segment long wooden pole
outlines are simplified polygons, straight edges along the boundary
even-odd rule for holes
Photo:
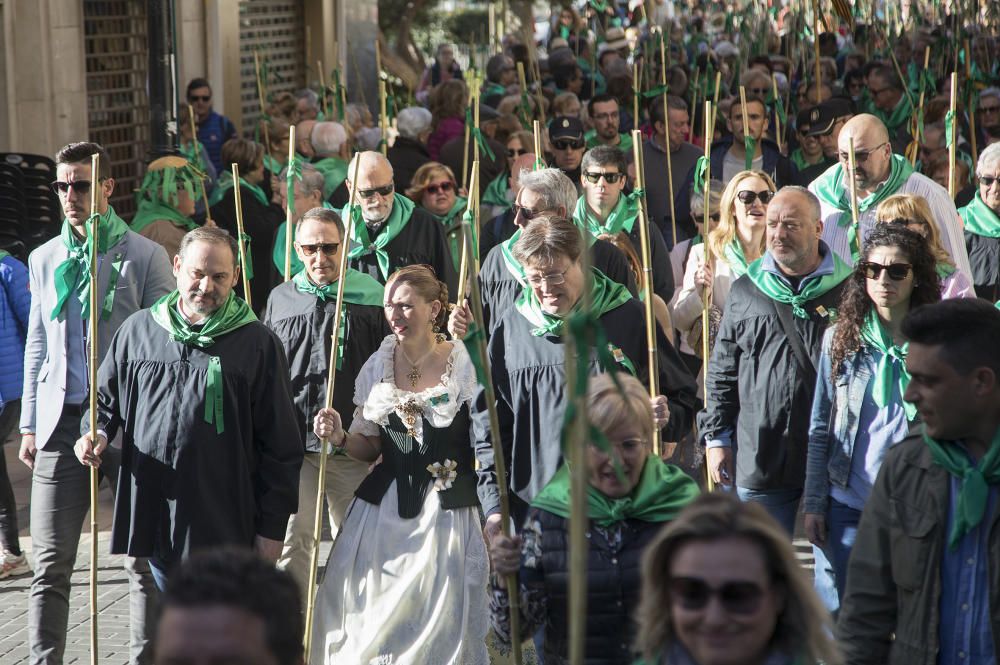
[[[779,153],[784,153],[783,146],[782,129],[780,116],[778,112],[778,104],[780,100],[776,79],[773,73],[771,74],[772,92],[775,102],[775,135]]]
[[[857,183],[855,175],[856,171],[856,162],[854,142],[854,138],[849,136],[848,143],[849,151],[848,155],[849,165],[850,189],[851,205],[852,223],[856,237],[859,232],[859,217],[857,187]],[[852,252],[855,248],[851,248]]]
[[[706,265],[711,268],[713,263],[713,256],[709,239],[709,234],[711,230],[710,197],[711,183],[711,172],[710,161],[712,134],[711,120],[713,113],[711,102],[705,101],[705,144],[704,148],[705,168],[703,199],[703,246]],[[710,331],[710,312],[712,297],[711,284],[703,289],[702,340],[703,378],[703,390],[707,395],[708,374],[710,354],[711,350],[709,341]],[[714,482],[706,463],[706,486],[709,491],[714,491]]]
[[[455,301],[459,307],[466,297],[472,255],[468,250],[469,246],[463,235],[462,249],[460,263],[458,289]],[[475,161],[472,167],[472,171],[470,179],[470,188],[474,188],[478,185],[479,169],[479,162]],[[474,197],[470,194],[467,201],[467,213],[475,214],[475,206]]]
[[[913,150],[911,150],[910,159],[911,166],[915,166],[918,157],[919,149],[919,144],[922,139],[920,121],[924,106],[926,90],[921,85],[917,112],[913,114],[913,131],[911,132],[915,145]],[[924,60],[924,69],[925,71],[929,68],[930,47],[925,47]]]
[[[822,79],[821,75],[820,50],[819,37],[821,33],[820,13],[818,0],[812,0],[812,4],[814,17],[814,61],[815,59],[814,69],[816,93],[816,102],[818,105],[821,101],[821,91]]]
[[[970,91],[970,95],[969,99],[965,100],[969,121],[969,126],[971,149],[971,154],[973,169],[978,163],[978,147],[977,142],[975,113],[976,115],[974,85],[972,75],[972,62],[973,56],[970,46],[970,42],[966,38],[964,45],[966,56],[966,79],[969,83]]]
[[[653,306],[654,295],[652,287],[653,283],[648,209],[645,195],[644,162],[641,131],[635,128],[632,132],[636,188],[644,193],[638,197],[638,222],[640,233],[640,252],[644,279],[641,289],[644,304],[648,359],[648,387],[651,400],[659,396],[659,379],[656,330],[657,323],[655,317]],[[652,444],[654,453],[659,457],[662,451],[661,429],[654,427]]]
[[[672,168],[672,156],[671,151],[669,113],[667,83],[667,64],[665,46],[665,37],[661,28],[659,29],[660,37],[661,84],[664,88],[662,97],[665,150],[668,184],[668,199],[671,222],[672,240],[672,247],[677,245],[677,224],[676,220]]]
[[[361,157],[355,159],[354,173],[351,182],[348,211],[348,217],[344,222],[345,233],[341,243],[341,252],[337,288],[337,296],[331,336],[328,372],[325,401],[325,408],[332,408],[338,356],[340,322],[343,316],[343,299],[348,263],[348,257],[353,226],[353,211],[356,204],[358,176]],[[316,591],[317,572],[324,511],[323,506],[325,496],[327,451],[328,442],[326,438],[320,438],[318,480],[313,529],[313,535],[306,604],[304,644],[305,660],[309,661],[312,643],[312,629]]]
[[[98,304],[98,264],[99,230],[98,193],[100,179],[100,154],[96,153],[91,156],[91,225],[89,309],[89,426],[91,439],[96,445],[97,439],[97,371],[99,364],[98,349],[99,345],[98,332],[99,309]],[[92,465],[89,469],[91,554],[89,584],[90,618],[90,663],[96,665],[99,659],[97,578],[98,570],[98,493],[99,481],[98,468]]]
[[[638,62],[633,62],[633,127],[639,127],[639,122],[640,102],[639,98],[640,90],[639,67]]]
[[[471,127],[465,122],[464,133],[464,146],[463,151],[462,176],[462,188],[466,190],[469,180],[468,181],[469,172],[469,152],[471,133]],[[474,99],[470,91],[469,102],[470,108]]]
[[[294,206],[291,196],[286,196],[285,260],[284,261],[284,281],[288,281],[292,278],[291,271],[291,262],[293,238],[296,224]],[[291,179],[295,177],[291,172],[293,162],[296,158],[295,152],[296,140],[296,129],[295,125],[291,125],[289,131],[289,147],[287,167],[288,171],[287,177]]]
[[[246,303],[252,307],[252,302],[250,288],[250,280],[247,274],[248,267],[246,258],[245,237],[241,199],[241,191],[238,164],[232,163],[231,167],[232,171],[234,197],[237,226],[239,255],[244,296]],[[292,231],[287,229],[289,233]]]
[[[739,94],[741,106],[741,115],[744,138],[744,152],[746,152],[746,144],[745,137],[749,136],[752,137],[752,132],[749,125],[746,98],[745,87],[741,85],[739,88]],[[745,156],[745,165],[749,165],[748,170],[752,167],[752,163],[755,153]],[[756,142],[755,144],[755,151],[756,149]]]
[[[265,98],[264,83],[261,76],[259,53],[255,48],[254,55],[255,72],[259,105],[261,116],[265,115],[266,111],[265,104]],[[267,155],[271,156],[271,148],[268,124],[264,121],[262,116],[258,121],[262,124],[266,150]]]
[[[329,119],[330,113],[328,105],[328,92],[325,80],[325,73],[322,60],[317,60],[317,65],[319,76],[319,81],[321,88],[322,96],[321,107],[324,113],[325,119]]]
[[[196,157],[200,156],[200,146],[197,137],[197,130],[193,108],[189,103],[188,105],[189,119],[191,127],[193,146],[193,150]],[[207,195],[207,189],[205,185],[205,177],[201,178],[201,189],[205,212],[205,226],[214,226],[210,211],[209,203]]]
[[[538,170],[540,166],[544,162],[541,144],[541,137],[540,122],[537,120],[533,120],[533,139],[535,155],[535,164],[533,170]]]
[[[524,67],[522,62],[518,61],[516,65],[522,102],[527,95],[528,89]],[[537,114],[532,113],[532,118],[535,118]]]
[[[949,161],[949,167],[948,184],[949,196],[954,200],[957,188],[956,175],[957,137],[957,127],[958,121],[956,116],[957,106],[957,72],[952,71],[951,76],[950,112],[952,120],[948,140],[950,141],[948,157]]]
[[[386,82],[380,79],[378,88],[379,94],[380,116],[379,120],[381,136],[381,151],[383,156],[387,156],[388,142],[388,123],[386,97]]]

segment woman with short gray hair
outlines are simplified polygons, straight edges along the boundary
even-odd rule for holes
[[[1000,143],[993,143],[984,149],[979,157],[976,174],[978,183],[976,194],[972,202],[959,210],[964,226],[965,243],[969,256],[976,295],[992,302],[1000,301]]]

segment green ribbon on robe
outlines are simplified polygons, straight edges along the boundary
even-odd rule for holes
[[[699,496],[700,491],[696,483],[676,466],[666,464],[654,454],[648,454],[638,482],[628,496],[616,499],[607,496],[591,485],[587,487],[588,518],[603,529],[630,519],[653,523],[667,522],[676,518],[680,511]],[[571,503],[570,492],[571,478],[568,464],[563,464],[548,483],[532,502],[533,506],[567,519],[571,518]]]
[[[945,130],[945,147],[949,147],[952,145],[954,137],[954,123],[955,115],[953,111],[950,110],[946,112],[944,122]]]
[[[150,309],[153,320],[169,333],[170,337],[175,341],[204,350],[213,345],[217,338],[257,320],[251,308],[231,291],[225,303],[201,323],[192,325],[181,314],[178,308],[179,292],[175,290],[158,299]],[[224,431],[223,394],[223,381],[221,361],[218,357],[212,356],[209,361],[205,384],[205,403],[204,422],[215,425],[217,434],[221,435]],[[199,326],[199,330],[194,330],[194,326]]]
[[[693,179],[694,190],[696,194],[703,195],[710,176],[710,162],[708,157],[701,155],[698,159],[694,168]]]
[[[1000,484],[1000,430],[995,434],[985,455],[976,465],[972,464],[967,453],[954,443],[937,441],[928,435],[925,427],[922,438],[929,448],[934,463],[943,468],[960,482],[956,498],[952,529],[949,535],[949,548],[955,550],[964,536],[979,525],[984,516],[988,501],[990,485]]]
[[[503,171],[491,181],[482,193],[481,201],[481,205],[499,207],[505,212],[513,207],[513,202],[507,199],[506,195],[509,188],[509,174]]]
[[[395,193],[393,205],[388,218],[382,223],[385,227],[377,236],[374,242],[370,239],[368,227],[362,215],[359,207],[355,207],[353,214],[348,214],[349,203],[341,211],[341,219],[348,220],[354,225],[354,237],[359,244],[350,249],[349,258],[356,259],[374,252],[378,263],[380,273],[384,280],[388,278],[390,262],[389,255],[385,248],[403,229],[411,217],[415,204],[407,198]]]
[[[468,205],[467,199],[462,197],[456,197],[455,202],[450,210],[444,215],[437,215],[427,211],[433,218],[441,224],[446,234],[454,267],[459,272],[461,259],[461,250],[460,243],[462,236],[461,228],[457,224],[456,220],[461,214],[465,212]]]
[[[979,236],[990,238],[1000,238],[1000,216],[982,200],[980,192],[977,191],[974,198],[969,204],[958,211],[964,223],[964,230]]]
[[[844,281],[852,273],[852,269],[839,258],[835,253],[831,253],[834,264],[834,273],[825,275],[805,278],[798,293],[794,292],[788,284],[774,273],[764,270],[762,260],[757,260],[749,266],[746,273],[756,286],[766,295],[777,302],[791,305],[794,315],[799,318],[808,319],[808,314],[804,308],[805,303],[822,296]]]
[[[71,295],[76,294],[82,306],[82,319],[88,319],[90,312],[89,296],[90,282],[90,265],[93,219],[98,218],[98,253],[103,254],[119,243],[129,230],[128,226],[115,212],[113,207],[109,205],[107,212],[102,215],[91,215],[85,224],[86,238],[82,243],[73,232],[69,220],[64,220],[60,236],[69,254],[56,268],[53,276],[57,299],[56,305],[50,315],[50,319],[55,320],[63,310]],[[109,319],[114,299],[114,284],[112,279],[108,285],[101,316],[105,320]]]
[[[220,175],[217,184],[210,197],[208,205],[212,206],[221,201],[227,191],[233,187],[232,175],[231,171],[223,171]],[[261,205],[268,206],[270,202],[264,192],[259,186],[250,184],[241,176],[239,179],[240,184],[252,193],[254,197]]]
[[[877,364],[873,386],[873,401],[881,408],[885,408],[891,403],[893,394],[893,385],[897,385],[901,399],[910,381],[910,376],[905,365],[908,348],[907,343],[900,346],[895,343],[891,332],[887,329],[874,309],[870,309],[860,329],[861,339],[882,353],[882,357]],[[903,401],[902,405],[908,420],[913,421],[916,415],[916,407],[912,403]]]
[[[587,204],[584,195],[579,198],[573,213],[573,221],[580,228],[595,236],[602,234],[615,235],[622,231],[631,232],[639,213],[639,206],[640,200],[644,193],[640,188],[629,194],[621,193],[615,206],[603,222],[597,218]]]
[[[532,329],[532,335],[539,337],[547,335],[562,335],[566,317],[554,316],[543,309],[530,286],[524,286],[515,304],[517,311],[536,327]],[[592,316],[598,318],[619,307],[633,297],[625,286],[613,281],[596,268],[592,268],[592,284],[591,288],[592,306]],[[582,303],[578,301],[573,307],[570,314],[580,310]]]

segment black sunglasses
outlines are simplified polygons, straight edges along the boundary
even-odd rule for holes
[[[358,196],[362,199],[369,199],[376,195],[376,194],[383,197],[391,194],[394,190],[394,184],[390,182],[389,184],[381,187],[357,191]]]
[[[524,149],[516,149],[512,148],[507,150],[507,156],[511,158],[515,158],[521,155],[529,153],[529,151]]]
[[[440,192],[444,192],[446,193],[454,190],[455,184],[449,181],[436,184],[427,185],[424,189],[425,192],[434,195],[438,194]]]
[[[581,149],[585,146],[585,142],[582,140],[557,140],[552,142],[553,148],[557,150]]]
[[[704,216],[700,215],[692,214],[691,216],[692,220],[696,223],[704,223]],[[720,219],[720,215],[717,213],[709,215],[709,219],[714,222],[718,222]]]
[[[189,101],[196,102],[196,101],[207,102],[211,100],[211,95],[189,95]]]
[[[759,200],[763,205],[767,205],[774,195],[774,192],[767,190],[756,192],[749,190],[738,191],[736,197],[743,203],[748,206],[752,205],[755,200]]]
[[[323,243],[321,244],[300,244],[298,245],[306,257],[311,257],[320,251],[327,256],[332,256],[336,254],[340,246],[340,243]]]
[[[515,203],[512,208],[515,220],[520,215],[525,221],[530,221],[536,217],[545,213],[548,210],[533,210]]]
[[[79,180],[72,182],[55,181],[49,184],[52,191],[58,195],[65,195],[71,189],[78,194],[85,194],[89,193],[92,183],[88,180]]]
[[[988,189],[996,182],[1000,181],[1000,178],[991,176],[980,176],[979,181],[980,185],[984,186]]]
[[[603,177],[608,184],[615,184],[626,175],[624,174],[616,172],[612,173],[600,172],[585,172],[584,176],[589,183],[596,184]]]
[[[741,615],[753,615],[760,607],[765,590],[756,583],[745,581],[727,582],[717,588],[710,586],[705,580],[691,577],[674,577],[669,580],[669,592],[672,600],[680,605],[683,609],[692,611],[703,610],[713,596],[717,597],[725,610],[730,614]]]
[[[912,264],[906,263],[893,263],[888,266],[868,261],[863,261],[858,264],[859,271],[868,279],[875,280],[879,279],[884,269],[892,281],[901,281],[907,278],[912,270]]]

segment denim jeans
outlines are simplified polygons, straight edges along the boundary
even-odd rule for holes
[[[791,538],[794,531],[797,512],[802,494],[802,489],[755,490],[743,487],[736,487],[737,494],[741,501],[760,503],[767,511],[788,533]]]
[[[16,555],[22,554],[19,544],[18,535],[17,507],[11,483],[8,475],[3,447],[4,442],[17,423],[20,411],[20,399],[6,402],[0,410],[0,547]],[[19,445],[12,441],[13,446]]]
[[[837,612],[846,587],[847,568],[850,555],[857,533],[857,527],[862,513],[831,498],[826,517],[827,533],[824,548],[813,546],[815,562],[814,573],[814,585],[824,604],[831,613]]]

